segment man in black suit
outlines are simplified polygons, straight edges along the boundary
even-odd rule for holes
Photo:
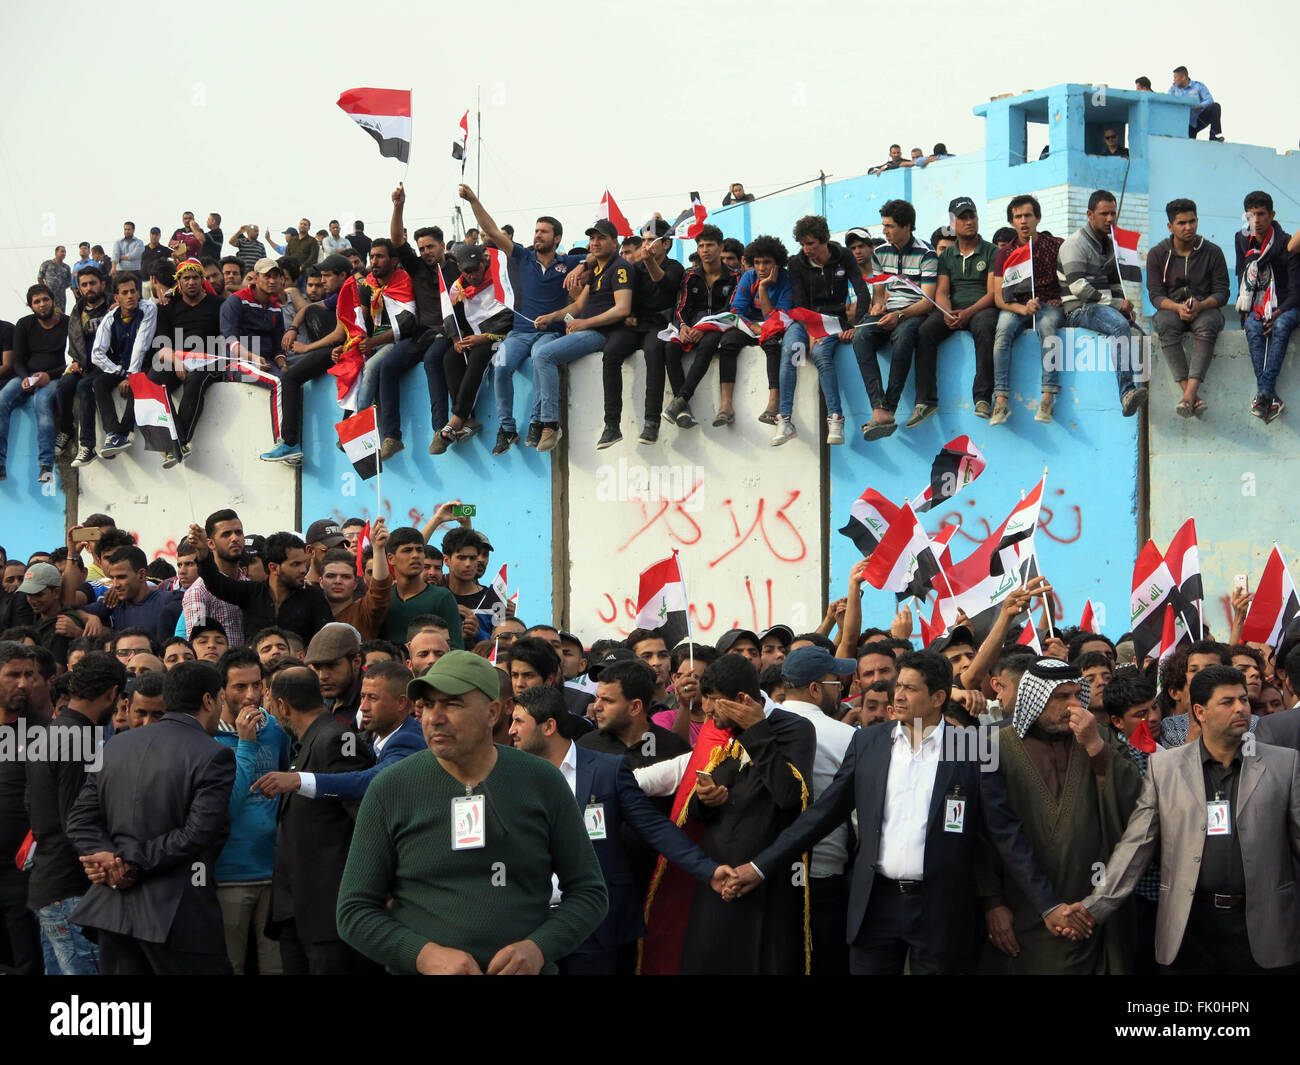
[[[1086,936],[1090,921],[1067,919],[1059,897],[1039,867],[1005,801],[1006,785],[992,758],[982,759],[974,731],[959,733],[943,716],[952,685],[952,666],[942,654],[919,651],[899,658],[893,711],[895,726],[859,729],[830,785],[807,811],[749,864],[739,867],[735,882],[724,890],[724,897],[740,897],[767,877],[786,878],[791,861],[844,822],[856,807],[860,842],[853,869],[847,925],[852,973],[902,975],[906,960],[913,974],[965,972],[973,963],[983,927],[975,868],[983,841],[991,837],[1009,874],[1017,879],[1055,933]]]
[[[345,773],[368,769],[374,762],[364,738],[326,712],[316,673],[303,665],[278,672],[271,685],[271,708],[280,722],[298,741],[293,763],[287,773],[267,774],[257,782],[264,795],[273,787],[282,792],[268,934],[279,938],[285,975],[370,975],[379,971],[375,965],[343,942],[336,927],[335,912],[339,887],[352,838],[359,800],[303,797],[296,789],[299,774]]]
[[[67,836],[79,853],[92,885],[72,917],[73,923],[98,930],[103,975],[231,975],[215,878],[215,864],[230,829],[229,803],[236,769],[234,751],[214,740],[220,717],[220,675],[209,663],[194,661],[177,664],[166,676],[164,695],[168,711],[158,724],[117,735],[104,747],[101,771],[90,774],[68,817]]]

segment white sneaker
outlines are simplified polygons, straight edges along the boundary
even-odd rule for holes
[[[829,415],[827,419],[827,436],[826,441],[828,445],[835,445],[844,443],[844,430],[845,420],[843,415]]]
[[[792,419],[787,417],[782,416],[778,418],[777,429],[777,434],[770,440],[771,446],[780,446],[797,435]]]

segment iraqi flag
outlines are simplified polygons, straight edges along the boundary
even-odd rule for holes
[[[944,502],[980,476],[987,464],[983,455],[965,434],[945,444],[932,462],[930,483],[918,496],[913,508],[918,513],[923,513]]]
[[[493,295],[497,302],[513,311],[518,311],[519,295],[521,288],[518,273],[517,260],[496,248],[487,249]]]
[[[992,573],[997,574],[1003,572],[1002,553],[1012,547],[1018,547],[1024,541],[1031,541],[1027,549],[1020,549],[1017,557],[1033,553],[1032,539],[1037,528],[1042,496],[1045,486],[1045,474],[1032,491],[1019,502],[1008,517],[1002,529],[1002,536],[992,560]]]
[[[897,520],[900,508],[893,504],[874,489],[867,488],[852,505],[848,523],[838,531],[852,540],[864,558],[870,556],[880,543],[891,524]]]
[[[1166,562],[1181,597],[1191,612],[1185,619],[1188,627],[1201,634],[1203,639],[1200,605],[1203,598],[1203,588],[1194,520],[1190,517],[1175,534],[1165,554]]]
[[[759,335],[748,320],[734,312],[728,311],[706,316],[691,324],[694,329],[704,332],[725,332],[732,329],[738,330],[750,338],[757,339]],[[666,328],[658,333],[658,338],[667,342],[677,343],[684,351],[688,351],[695,345],[681,339],[678,328],[670,323]]]
[[[1135,656],[1138,661],[1150,656],[1160,645],[1163,633],[1164,608],[1177,596],[1174,580],[1166,563],[1153,542],[1148,540],[1136,559],[1133,576],[1130,608]]]
[[[337,378],[338,404],[345,410],[350,410],[359,384],[365,359],[358,346],[360,342],[368,333],[368,326],[355,275],[348,275],[339,290],[336,306],[336,315],[346,334],[343,351],[328,372]]]
[[[371,406],[334,425],[339,441],[348,459],[362,479],[368,479],[380,473],[380,438],[375,415],[375,407]]]
[[[360,575],[365,575],[364,560],[365,549],[370,545],[371,522],[367,521],[357,539],[355,562],[356,572]]]
[[[408,162],[411,143],[411,92],[407,90],[372,88],[355,88],[343,92],[336,103],[366,132],[378,143],[381,156]]]
[[[1141,281],[1142,264],[1138,251],[1140,235],[1137,231],[1129,231],[1112,224],[1112,237],[1114,244],[1116,263],[1122,280]]]
[[[670,557],[656,562],[640,574],[635,623],[637,627],[653,630],[660,630],[666,646],[672,648],[689,633],[688,600],[676,550]]]
[[[930,551],[928,555],[919,555],[910,563],[907,575],[907,587],[895,594],[899,603],[908,598],[925,599],[934,587],[934,583],[945,567],[951,566],[952,561],[949,549],[949,542],[960,525],[954,522],[946,525],[930,540]],[[923,562],[933,558],[937,566],[932,573],[921,567]]]
[[[1085,603],[1085,605],[1082,616],[1078,626],[1081,631],[1096,634],[1101,633],[1095,617],[1094,608],[1089,598]]]
[[[677,217],[673,224],[674,236],[679,239],[695,239],[704,226],[707,215],[707,210],[704,206],[698,192],[692,192],[690,196],[691,200],[691,206]]]
[[[1029,281],[1032,290],[1033,277],[1032,258],[1032,238],[1026,245],[1014,247],[1004,259],[1002,281],[1004,291]]]
[[[1166,604],[1162,622],[1160,643],[1157,650],[1157,659],[1162,662],[1174,653],[1183,642],[1191,643],[1191,637],[1184,618],[1173,602]]]
[[[1276,544],[1269,557],[1263,574],[1251,603],[1241,635],[1241,641],[1264,643],[1276,650],[1294,619],[1300,612],[1300,603],[1292,578]]]
[[[934,577],[939,574],[939,565],[931,547],[930,539],[918,522],[910,506],[904,504],[871,555],[864,573],[864,579],[875,588],[923,598]],[[917,591],[923,584],[926,591]]]
[[[452,145],[452,158],[464,162],[467,156],[468,126],[468,109],[462,116],[458,124]]]
[[[1031,621],[1027,619],[1017,640],[1017,644],[1031,650],[1041,657],[1043,652],[1040,640],[1036,628]]]
[[[829,337],[837,337],[842,329],[839,317],[825,315],[807,308],[794,307],[788,312],[783,312],[793,321],[804,325],[810,339],[819,339]]]
[[[143,436],[146,450],[170,454],[179,461],[182,456],[169,397],[165,387],[150,380],[143,371],[129,374],[135,421]]]
[[[615,227],[620,238],[634,235],[632,228],[607,189],[603,195],[596,215],[597,219],[604,219],[610,221]]]

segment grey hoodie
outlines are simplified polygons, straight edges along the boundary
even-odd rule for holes
[[[1219,246],[1198,235],[1190,253],[1185,256],[1178,255],[1173,249],[1172,238],[1168,238],[1151,248],[1147,255],[1146,268],[1147,291],[1152,304],[1158,309],[1162,300],[1168,299],[1181,303],[1192,297],[1199,299],[1214,298],[1221,309],[1228,303],[1230,284],[1224,253]]]

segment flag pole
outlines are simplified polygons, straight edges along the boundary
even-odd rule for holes
[[[678,549],[673,549],[673,557],[677,567],[680,581],[686,594],[686,619],[688,646],[688,652],[690,668],[693,674],[694,668],[693,645],[693,637],[691,624],[689,592],[685,579],[684,572]]]
[[[1031,300],[1036,299],[1036,289],[1034,275],[1033,246],[1032,236],[1029,241],[1030,262]],[[1037,315],[1036,312],[1031,315],[1031,329],[1037,336]]]
[[[1049,639],[1055,639],[1055,635],[1051,609],[1050,596],[1044,596],[1044,609],[1048,627]],[[1044,466],[1042,480],[1042,486],[1045,493],[1046,481],[1046,477],[1048,473],[1048,467]],[[1040,509],[1041,507],[1041,493],[1040,495]]]
[[[383,517],[382,502],[381,480],[382,466],[382,448],[381,451],[376,453],[376,483],[377,501],[376,518]],[[372,404],[372,409],[377,421],[377,407]]]
[[[481,195],[481,86],[476,86],[476,189]]]

